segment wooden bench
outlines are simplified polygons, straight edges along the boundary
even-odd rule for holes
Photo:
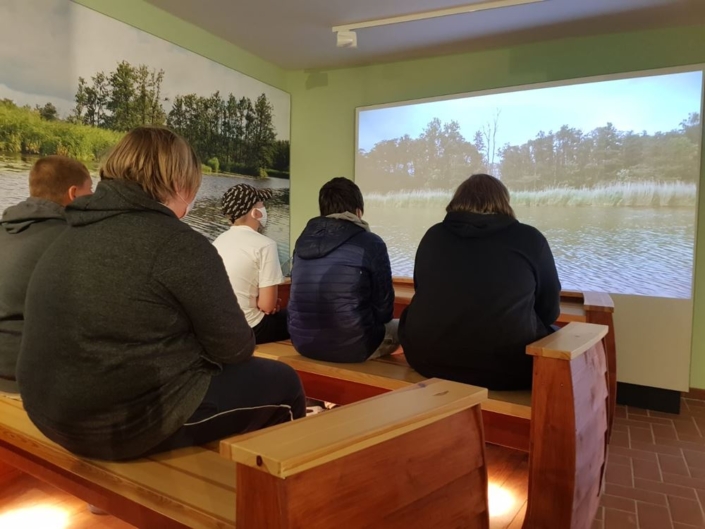
[[[356,367],[348,364],[336,369],[334,364],[329,364],[322,370],[309,365],[299,363],[300,357],[293,350],[270,344],[258,347],[258,354],[264,357],[282,360],[297,368],[310,397],[342,404],[353,402],[413,383],[424,379],[409,367],[403,355],[395,355],[377,362],[398,365],[397,369],[380,367],[369,362]],[[557,322],[561,327],[573,322],[598,324],[608,326],[608,331],[602,341],[607,360],[609,397],[608,408],[608,440],[611,432],[616,406],[617,382],[617,362],[613,316],[614,304],[609,294],[598,292],[562,291],[561,296],[561,311]],[[482,406],[488,442],[526,451],[528,447],[531,400],[531,392],[490,392],[488,401]],[[414,294],[413,280],[406,278],[395,278],[395,317],[399,317],[401,313],[409,304]],[[287,280],[278,288],[283,308],[288,304],[291,282]],[[289,342],[281,342],[286,346]]]
[[[534,390],[506,400],[505,392],[489,392],[489,399],[481,404],[486,441],[529,451],[529,491],[525,529],[589,528],[596,513],[602,484],[608,438],[609,379],[603,341],[608,331],[607,326],[572,322],[554,334],[529,346],[526,352],[534,357]],[[280,360],[297,369],[310,396],[326,396],[335,402],[345,402],[358,397],[362,391],[383,392],[416,384],[422,377],[398,360],[390,362],[372,361],[362,364],[332,364],[308,359],[297,354],[290,345],[282,343],[259,346],[256,355]],[[507,413],[523,420],[522,429],[511,432],[512,422],[493,422]]]
[[[488,529],[487,478],[479,404],[486,398],[486,389],[433,379],[360,403],[221,442],[221,454],[197,446],[130,462],[112,463],[79,458],[47,439],[34,427],[19,402],[0,397],[0,462],[42,479],[140,528],[234,528],[243,529],[282,528],[328,528],[334,519],[352,521],[351,527],[410,527],[417,521],[449,520],[472,529]],[[8,469],[0,464],[0,476]]]

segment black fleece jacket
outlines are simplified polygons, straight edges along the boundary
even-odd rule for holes
[[[498,390],[523,389],[531,386],[532,359],[524,353],[526,345],[547,335],[560,312],[560,284],[551,250],[544,236],[536,229],[507,216],[464,213],[449,213],[443,222],[430,228],[420,243],[415,260],[415,296],[400,321],[400,339],[409,363],[424,376],[445,378]]]
[[[24,405],[32,421],[49,438],[81,456],[112,460],[136,458],[151,449],[180,428],[202,402],[212,376],[218,375],[222,364],[242,362],[252,356],[255,340],[234,295],[220,256],[207,239],[176,218],[169,209],[150,198],[137,184],[109,180],[100,182],[94,195],[78,199],[65,210],[69,226],[42,257],[35,270],[27,293],[24,334],[17,376]]]

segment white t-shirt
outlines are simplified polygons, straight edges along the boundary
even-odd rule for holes
[[[213,243],[223,261],[234,291],[248,323],[252,328],[260,323],[266,314],[257,307],[258,289],[277,285],[283,282],[283,277],[279,260],[276,242],[247,226],[232,226],[229,230],[220,235]]]

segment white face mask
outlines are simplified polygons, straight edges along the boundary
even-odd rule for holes
[[[265,229],[268,220],[267,211],[265,207],[261,207],[263,208],[255,208],[252,213],[253,217],[254,217],[254,210],[259,211],[262,215],[261,218],[257,219],[260,223],[263,229],[264,227]]]

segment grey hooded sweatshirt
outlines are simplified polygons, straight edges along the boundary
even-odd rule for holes
[[[69,228],[43,256],[36,268],[27,293],[25,334],[16,373],[25,409],[33,423],[49,438],[80,456],[109,460],[133,459],[147,453],[183,426],[201,404],[212,379],[220,373],[222,364],[240,363],[250,358],[254,350],[254,336],[237,302],[221,258],[209,240],[178,219],[171,210],[149,197],[138,185],[130,182],[101,180],[92,196],[80,197],[65,209]]]
[[[0,392],[16,393],[19,391],[15,377],[15,370],[20,348],[24,324],[24,310],[27,288],[32,274],[38,261],[45,251],[61,234],[67,227],[63,206],[40,198],[29,198],[24,201],[7,209],[2,216],[0,231]]]

